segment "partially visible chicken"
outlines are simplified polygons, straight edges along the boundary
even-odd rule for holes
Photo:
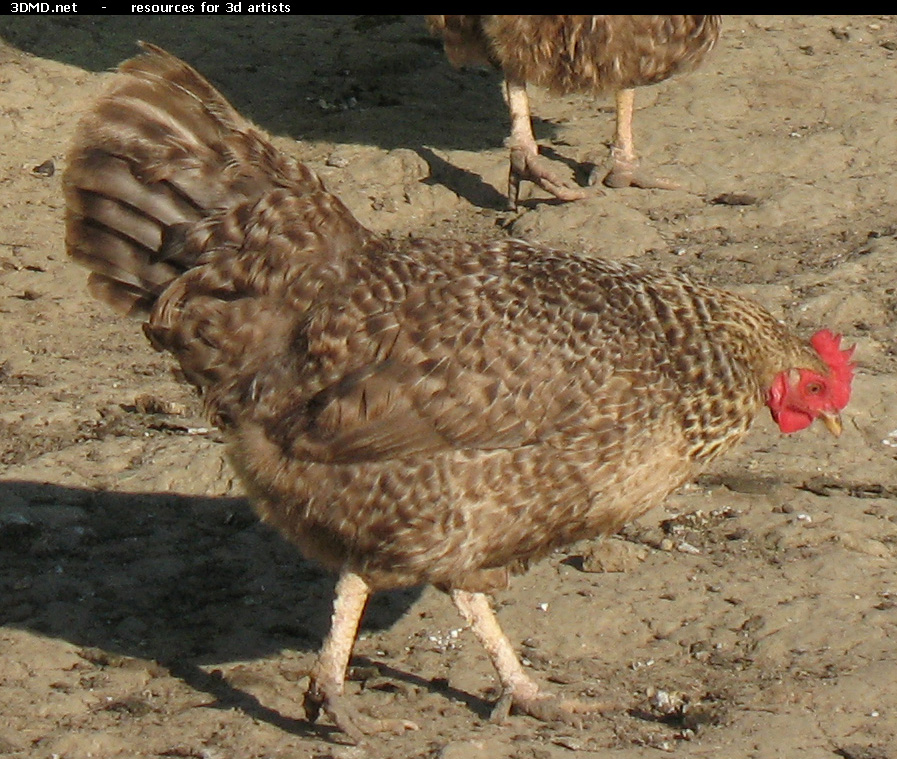
[[[123,64],[107,93],[93,105],[78,129],[65,174],[67,250],[90,270],[90,291],[119,310],[147,319],[144,330],[155,347],[173,354],[228,440],[230,456],[259,512],[310,557],[340,574],[331,629],[312,671],[305,706],[311,720],[323,709],[351,738],[412,725],[360,715],[343,696],[344,675],[367,598],[375,590],[432,583],[446,590],[484,645],[498,672],[504,695],[499,705],[546,719],[571,719],[592,705],[558,701],[527,675],[493,614],[487,594],[506,585],[511,574],[573,540],[610,533],[656,504],[741,438],[764,405],[785,433],[805,428],[819,417],[837,435],[852,382],[851,350],[841,350],[839,337],[824,329],[805,343],[754,302],[685,278],[508,240],[488,244],[381,237],[364,228],[307,167],[276,151],[266,135],[245,120],[192,68],[149,44],[145,53]]]
[[[557,94],[588,93],[596,96],[613,91],[616,97],[616,133],[611,152],[613,165],[603,182],[606,186],[672,189],[678,185],[651,176],[640,169],[632,138],[633,88],[658,82],[698,66],[719,38],[721,16],[580,15],[528,16],[429,15],[427,19],[430,30],[443,38],[446,53],[452,65],[492,65],[503,71],[511,120],[509,198],[516,206],[521,180],[530,180],[563,201],[581,199],[589,193],[581,187],[573,187],[556,176],[538,155],[538,147],[533,133],[526,83],[544,87]],[[597,174],[593,171],[588,184],[597,182]]]

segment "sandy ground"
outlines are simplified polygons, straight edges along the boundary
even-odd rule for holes
[[[680,191],[615,191],[563,206],[534,191],[516,213],[504,207],[507,118],[494,72],[453,72],[417,17],[3,17],[0,30],[0,756],[73,759],[116,757],[339,757],[475,759],[647,758],[671,751],[683,756],[881,759],[897,756],[897,334],[897,17],[731,17],[709,62],[694,74],[637,93],[636,138],[645,163],[688,189]],[[148,347],[136,323],[122,321],[86,296],[83,271],[65,261],[60,176],[75,120],[106,79],[106,70],[133,53],[136,38],[158,43],[198,67],[287,150],[313,165],[365,224],[383,231],[474,238],[515,235],[581,251],[686,272],[751,295],[807,334],[824,325],[843,332],[858,345],[859,373],[839,441],[820,428],[785,439],[764,415],[740,450],[616,539],[571,547],[541,563],[497,598],[501,621],[536,677],[562,694],[612,700],[621,707],[578,730],[515,717],[502,726],[487,720],[496,685],[487,659],[442,595],[432,589],[379,596],[369,612],[349,685],[363,711],[417,720],[420,731],[373,739],[367,748],[348,747],[328,727],[305,724],[301,704],[306,672],[328,624],[333,581],[255,520],[190,392],[171,377],[169,361]],[[610,102],[534,94],[537,134],[570,175],[579,162],[604,159],[613,124]]]

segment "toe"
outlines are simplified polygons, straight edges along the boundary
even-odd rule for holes
[[[582,199],[594,193],[584,188],[576,187],[563,180],[552,171],[542,158],[523,148],[516,147],[511,149],[509,187],[509,196],[512,203],[516,206],[520,182],[524,180],[531,181],[560,200],[565,201],[572,201]]]
[[[562,699],[549,694],[540,693],[535,696],[527,698],[516,698],[511,695],[504,695],[497,703],[492,715],[492,721],[504,722],[510,712],[525,714],[546,723],[559,723],[581,728],[585,717],[617,710],[618,705],[605,702],[570,699]]]
[[[644,189],[655,189],[672,190],[683,189],[679,184],[650,174],[639,169],[637,165],[624,165],[616,164],[602,181],[604,185],[611,188],[616,188],[634,187]]]
[[[366,737],[379,733],[401,733],[407,730],[419,730],[418,725],[411,721],[402,719],[389,719],[375,718],[362,713],[349,703],[349,699],[343,694],[329,693],[310,688],[306,694],[304,704],[307,721],[315,722],[323,710],[333,723],[355,744],[362,744]]]

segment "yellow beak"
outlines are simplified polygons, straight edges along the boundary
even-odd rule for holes
[[[843,428],[842,422],[839,414],[835,412],[823,412],[819,415],[822,421],[831,434],[838,438],[841,435]]]

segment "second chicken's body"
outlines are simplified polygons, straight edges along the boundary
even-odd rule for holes
[[[607,186],[673,189],[676,184],[651,176],[639,167],[632,132],[634,88],[657,83],[698,66],[713,48],[720,34],[721,17],[717,15],[428,15],[429,30],[442,37],[447,56],[453,65],[491,65],[503,71],[511,120],[511,162],[509,197],[516,204],[521,179],[531,180],[562,200],[576,200],[586,196],[586,190],[570,186],[558,177],[541,161],[532,127],[526,84],[540,86],[560,95],[616,93],[616,131],[611,153],[613,166],[603,181]],[[596,183],[598,176],[593,170],[588,183]]]

